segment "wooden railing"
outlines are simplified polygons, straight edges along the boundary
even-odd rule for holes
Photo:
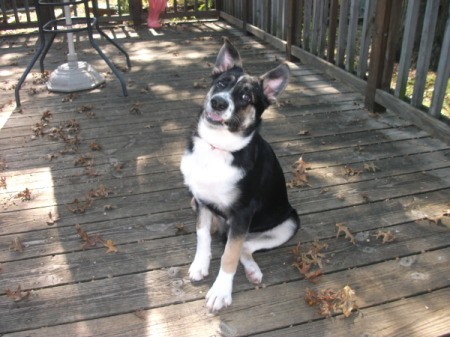
[[[450,129],[446,123],[441,121],[446,119],[442,112],[444,103],[449,104],[448,83],[450,72],[450,33],[449,4],[448,0],[307,0],[223,0],[220,4],[220,16],[230,22],[286,51],[288,59],[294,57],[317,66],[334,76],[352,85],[364,95],[366,107],[371,111],[381,111],[386,108],[412,120],[417,125],[450,143]],[[434,74],[434,82],[431,89],[433,93],[428,107],[423,104],[425,88],[430,75]],[[412,87],[412,95],[406,94],[408,86]],[[434,69],[430,69],[430,61],[433,61]],[[412,60],[416,62],[412,68]]]
[[[145,15],[146,10],[142,0],[95,0],[98,4],[99,12],[101,16],[98,20],[105,22],[115,22],[130,21],[135,26],[140,26],[146,22]],[[0,0],[0,30],[11,30],[25,28],[33,28],[37,27],[37,19],[34,6],[34,0]],[[215,18],[219,16],[215,6],[216,1],[208,0],[169,0],[165,13],[162,13],[161,18],[168,19],[180,18],[187,19],[195,18],[199,19],[204,18]]]

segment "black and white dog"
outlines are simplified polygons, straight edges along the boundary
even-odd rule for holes
[[[283,91],[287,84],[290,72],[286,64],[281,65],[260,77],[250,76],[243,71],[241,58],[238,52],[227,38],[219,52],[213,72],[213,84],[207,95],[197,124],[182,159],[180,167],[186,184],[193,195],[198,215],[197,224],[197,246],[194,260],[189,269],[190,281],[199,281],[208,275],[211,256],[211,229],[214,224],[219,224],[227,235],[227,241],[221,260],[220,271],[212,287],[206,297],[208,311],[215,312],[230,305],[232,301],[232,283],[239,261],[243,264],[248,280],[256,285],[262,281],[262,272],[252,256],[255,251],[274,248],[288,241],[298,230],[300,222],[296,210],[292,208],[288,200],[284,176],[279,163],[271,147],[258,133],[262,113]]]

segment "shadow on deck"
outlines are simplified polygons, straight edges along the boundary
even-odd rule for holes
[[[307,65],[289,63],[294,76],[279,104],[265,113],[262,135],[272,144],[289,181],[293,163],[301,157],[308,165],[306,186],[289,189],[290,199],[303,221],[297,236],[279,249],[254,255],[264,274],[263,285],[257,288],[248,283],[240,266],[234,282],[233,305],[216,316],[206,313],[203,300],[218,270],[223,244],[215,241],[210,275],[202,284],[191,286],[186,273],[195,251],[195,217],[178,168],[186,140],[208,86],[210,71],[224,34],[239,48],[247,71],[260,75],[283,60],[282,54],[222,22],[166,27],[156,35],[146,30],[136,31],[120,26],[109,31],[130,54],[133,67],[126,75],[130,97],[122,97],[118,80],[106,72],[106,87],[70,95],[47,92],[38,73],[30,74],[21,91],[22,111],[14,111],[14,86],[32,56],[35,37],[1,38],[0,75],[0,202],[0,336],[240,336],[339,336],[343,335],[386,336],[436,336],[450,332],[450,262],[450,168],[450,147],[389,112],[372,116],[363,107],[363,97],[322,72]],[[303,300],[307,289],[340,289],[346,285],[355,290],[359,309],[346,319],[338,312],[326,320]],[[328,245],[323,257],[323,275],[312,284],[292,265],[294,257],[291,251],[299,241],[306,252],[315,239]],[[81,35],[76,43],[80,59],[88,61],[101,73],[109,69]],[[101,242],[85,249],[76,229],[77,224],[91,236],[113,241],[118,251],[110,254]],[[49,71],[65,61],[65,42],[60,39],[52,47],[45,63]],[[103,40],[100,45],[119,67],[125,67],[125,59]],[[336,238],[336,224],[344,224],[355,237],[355,245],[343,236]],[[380,231],[392,233],[396,239],[385,244],[376,235]],[[17,301],[6,290],[15,291],[19,285],[25,298]]]

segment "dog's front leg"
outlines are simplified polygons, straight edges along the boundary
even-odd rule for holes
[[[219,273],[212,287],[207,294],[206,299],[207,304],[206,305],[210,312],[216,312],[232,304],[232,288],[234,275],[235,275],[245,238],[245,234],[237,234],[233,232],[233,226],[231,226],[224,252],[221,259],[221,265]]]
[[[197,244],[195,257],[189,269],[189,276],[191,281],[199,281],[208,275],[211,256],[211,227],[213,215],[209,209],[204,206],[199,204],[197,211],[198,212],[197,219],[196,229],[197,237]]]

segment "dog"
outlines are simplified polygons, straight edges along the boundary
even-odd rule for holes
[[[244,267],[247,278],[252,283],[257,284],[261,283],[263,274],[252,256],[255,251],[272,249],[284,243],[295,235],[300,225],[298,214],[288,201],[285,179],[280,165],[271,147],[261,136],[258,131],[262,120],[261,115],[277,98],[285,90],[291,72],[286,64],[282,64],[260,77],[251,76],[243,71],[240,54],[228,39],[224,37],[224,43],[219,52],[212,73],[212,86],[207,94],[195,127],[181,160],[180,167],[184,180],[193,196],[193,203],[197,212],[196,232],[197,236],[196,254],[189,270],[190,282],[198,282],[208,275],[211,256],[211,228],[217,223],[226,236],[226,242],[218,276],[206,296],[206,306],[210,312],[215,313],[231,304],[233,279],[240,261]]]

